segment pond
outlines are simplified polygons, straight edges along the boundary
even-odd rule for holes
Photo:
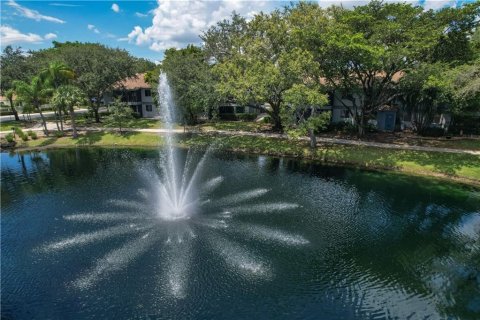
[[[206,158],[203,173],[199,178],[201,205],[188,219],[166,220],[159,216],[156,182],[162,174],[158,165],[161,154],[156,150],[84,148],[1,155],[1,257],[2,319],[111,319],[144,318],[152,319],[191,318],[250,319],[267,318],[344,319],[425,318],[475,319],[480,312],[480,196],[477,190],[440,181],[389,173],[372,172],[272,157],[215,153]],[[179,150],[180,157],[186,158],[186,150]]]

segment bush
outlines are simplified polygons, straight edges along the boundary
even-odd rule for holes
[[[24,134],[22,134],[21,136],[20,134],[20,138],[24,141],[28,141],[28,135]]]
[[[440,137],[444,135],[445,133],[445,132],[444,128],[438,127],[429,127],[425,129],[424,129],[422,133],[421,134],[422,136],[431,137]]]
[[[271,117],[269,116],[265,116],[263,119],[263,123],[268,124],[269,124],[273,121],[271,121]]]
[[[252,121],[256,119],[257,115],[258,114],[251,114],[245,113],[247,114],[241,114],[237,115],[238,120],[243,121]]]
[[[29,136],[34,140],[36,140],[38,138],[37,133],[30,130],[27,132],[28,136]]]
[[[10,143],[13,142],[14,142],[14,139],[15,141],[13,134],[11,133],[9,133],[6,135],[5,136],[6,141]]]
[[[353,134],[357,132],[357,128],[352,124],[349,122],[337,122],[335,123],[330,123],[327,130],[330,131],[341,132],[346,133]]]
[[[65,135],[64,132],[60,131],[55,131],[54,135],[58,138],[60,138],[64,136]]]
[[[21,128],[17,127],[16,126],[14,130],[17,135],[21,137],[22,135],[26,135],[25,134]]]

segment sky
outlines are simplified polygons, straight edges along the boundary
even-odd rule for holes
[[[248,18],[261,11],[268,12],[287,5],[293,1],[244,0],[214,1],[210,0],[142,1],[36,1],[0,0],[0,21],[1,48],[10,45],[28,50],[36,50],[51,47],[53,41],[63,42],[67,41],[98,42],[113,47],[119,47],[127,50],[134,56],[146,58],[152,61],[162,61],[164,50],[172,47],[181,48],[191,43],[199,45],[201,41],[199,35],[217,22],[226,18],[234,11]],[[405,0],[414,4],[423,6],[427,9],[438,9],[449,6],[459,6],[463,3],[476,1],[474,0]],[[365,4],[368,0],[318,0],[319,5],[326,6],[342,3],[346,7]]]

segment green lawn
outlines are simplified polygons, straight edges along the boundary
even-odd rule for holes
[[[19,128],[23,129],[32,127],[36,122],[16,121],[9,121],[7,122],[0,122],[0,131],[7,131],[12,130],[12,127]]]
[[[199,124],[199,128],[205,131],[212,130],[240,131],[254,132],[267,131],[271,129],[271,125],[259,122],[255,122],[233,121],[218,121],[216,122],[208,123],[200,125]]]
[[[314,160],[334,164],[350,165],[363,168],[386,170],[394,170],[417,175],[435,176],[460,180],[467,183],[480,185],[480,156],[461,154],[399,150],[359,146],[333,145],[322,145],[314,150],[309,149],[307,141],[289,140],[271,138],[238,136],[198,135],[179,135],[179,144],[185,146],[204,146],[211,145],[219,149],[240,152],[263,154],[275,156],[288,156]],[[76,139],[69,137],[55,138],[57,137],[42,138],[25,142],[19,142],[19,146],[28,148],[53,146],[58,147],[87,146],[133,146],[156,147],[162,144],[163,140],[158,134],[133,132],[120,135],[115,133],[97,132],[89,132]]]

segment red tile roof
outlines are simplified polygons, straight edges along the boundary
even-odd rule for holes
[[[119,89],[123,89],[132,90],[144,88],[149,89],[152,87],[145,81],[145,74],[143,73],[139,73],[134,76],[123,80],[118,82],[114,85],[114,88]]]

